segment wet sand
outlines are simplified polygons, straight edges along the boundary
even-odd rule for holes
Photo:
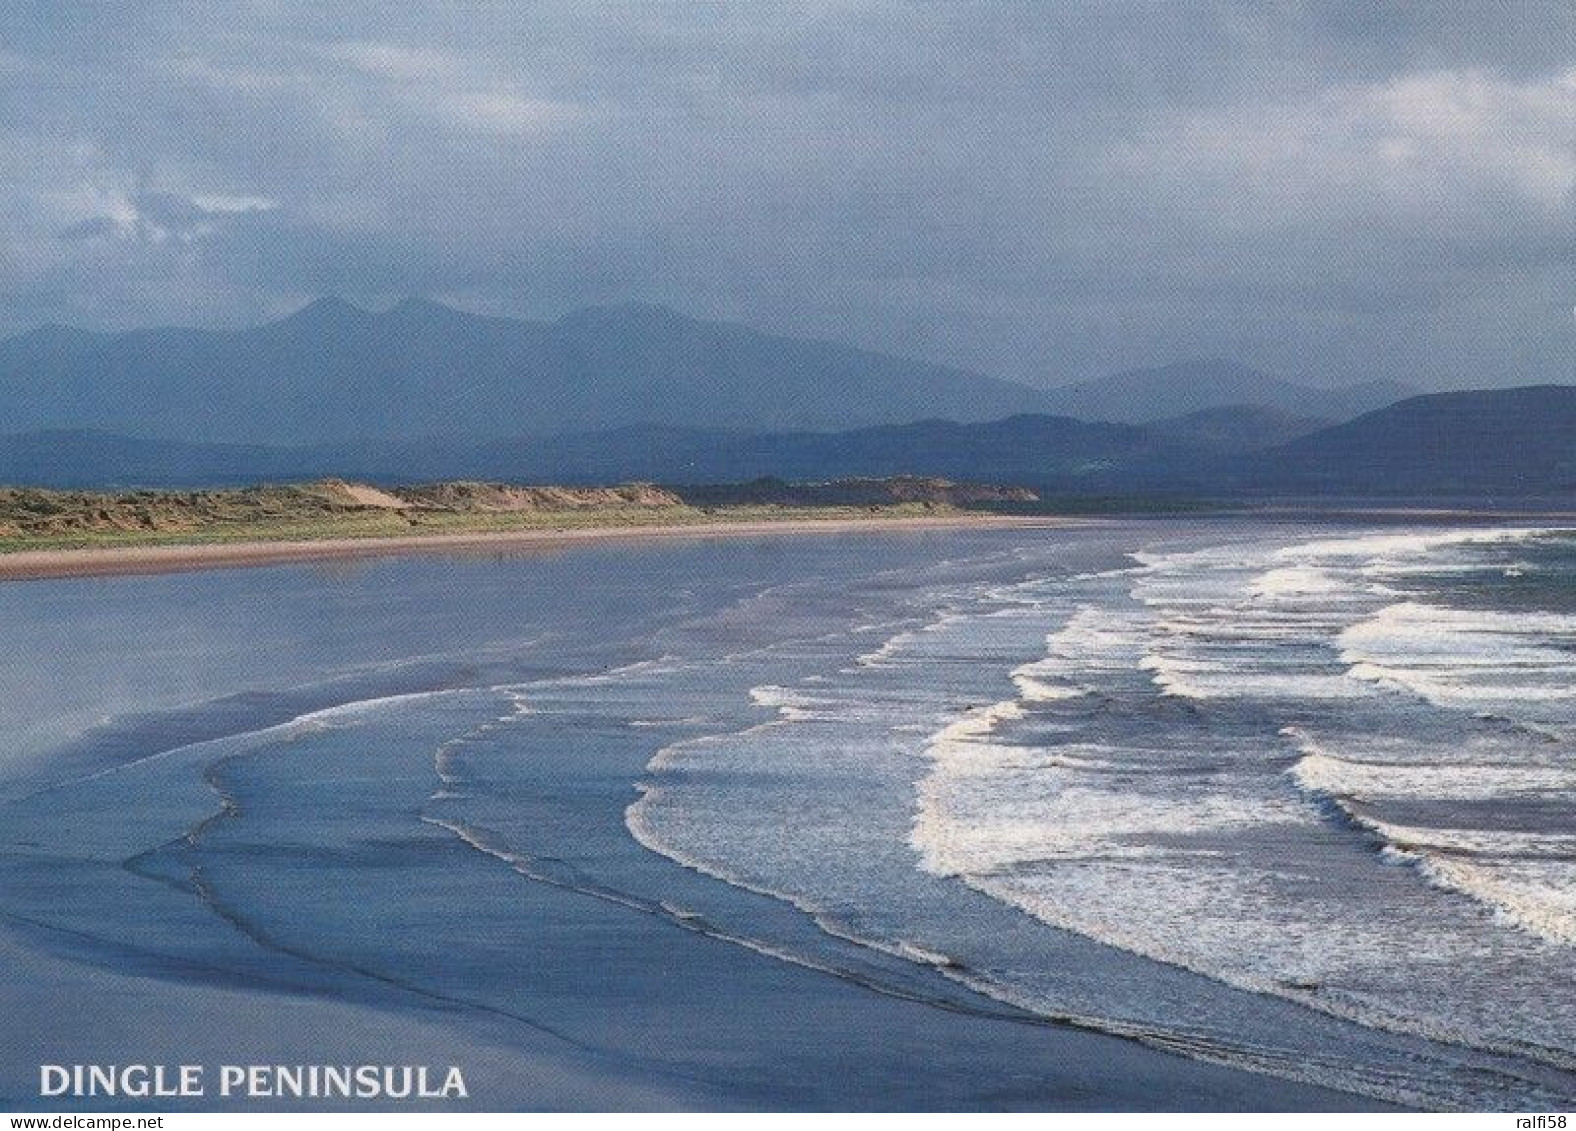
[[[1005,527],[1054,528],[1086,523],[1086,519],[969,514],[922,517],[821,518],[736,522],[723,521],[667,526],[614,526],[526,529],[511,531],[308,540],[142,545],[0,553],[0,581],[126,575],[338,561],[422,553],[500,553],[520,549],[546,549],[607,541],[744,537],[791,534],[841,534],[862,532]]]

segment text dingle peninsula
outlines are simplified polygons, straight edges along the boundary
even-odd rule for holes
[[[39,1069],[39,1096],[48,1097],[200,1098],[208,1096],[314,1100],[318,1099],[451,1100],[468,1098],[469,1092],[460,1067],[416,1065],[272,1064],[259,1065],[135,1064],[113,1065],[83,1064],[42,1064]]]

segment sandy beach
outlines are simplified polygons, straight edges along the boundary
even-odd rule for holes
[[[788,534],[823,534],[1006,527],[1027,528],[1056,528],[1087,523],[1087,519],[962,514],[945,516],[854,519],[840,518],[701,523],[664,526],[619,525],[595,527],[289,541],[249,541],[0,552],[0,581],[93,577],[352,560],[384,556],[426,553],[494,553],[623,540],[722,538]]]

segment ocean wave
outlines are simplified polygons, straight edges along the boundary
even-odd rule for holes
[[[1560,528],[1538,527],[1491,527],[1388,534],[1367,534],[1297,543],[1276,549],[1270,555],[1273,561],[1345,559],[1376,563],[1417,558],[1446,547],[1501,544],[1534,541],[1565,535],[1569,532]]]
[[[1417,994],[1386,913],[1393,886],[1358,850],[1342,875],[1322,873],[1301,855],[1340,832],[1321,817],[1319,804],[1333,803],[1396,858],[1412,859],[1428,888],[1463,896],[1546,943],[1569,942],[1569,900],[1553,883],[1568,881],[1573,838],[1567,833],[1410,826],[1374,814],[1375,801],[1429,806],[1570,797],[1570,771],[1532,755],[1515,764],[1380,763],[1341,758],[1305,740],[1299,757],[1281,761],[1272,744],[1257,750],[1195,715],[1170,751],[1156,744],[1170,726],[1130,690],[1121,691],[1117,709],[1134,711],[1129,739],[1099,743],[1060,733],[1049,747],[1031,748],[1035,710],[1058,707],[1057,699],[1033,700],[1031,683],[1015,703],[955,720],[927,744],[933,771],[921,782],[912,840],[927,870],[962,881],[1054,925],[1258,992],[1284,996],[1368,1025],[1505,1049],[1527,1043],[1558,1064],[1576,1047],[1576,1018],[1564,1013],[1524,1034],[1494,1022],[1491,977],[1430,1001]],[[1570,697],[1570,653],[1548,645],[1549,636],[1569,632],[1576,618],[1545,614],[1480,613],[1427,607],[1372,579],[1381,572],[1425,578],[1423,555],[1544,538],[1547,531],[1518,529],[1366,535],[1277,546],[1244,546],[1136,555],[1128,606],[1081,607],[1030,670],[1073,686],[1131,687],[1112,678],[1143,673],[1159,695],[1240,712],[1251,705],[1272,725],[1277,713],[1406,723],[1377,683],[1428,687],[1441,704],[1494,706]],[[1433,934],[1429,960],[1469,966],[1491,945],[1503,960],[1531,945],[1485,935],[1466,907],[1432,903],[1416,887],[1404,894]],[[1477,753],[1504,756],[1526,745],[1500,734]],[[1108,732],[1122,719],[1108,710],[1087,725]],[[1553,956],[1535,949],[1523,960],[1547,972]],[[1537,978],[1513,981],[1525,993],[1529,1010],[1538,991]],[[1296,783],[1290,794],[1275,786],[1283,771]],[[1013,739],[999,728],[1026,719]],[[1375,673],[1382,656],[1396,671]]]
[[[1495,800],[1522,795],[1544,795],[1569,792],[1576,783],[1576,776],[1568,769],[1549,766],[1486,766],[1480,765],[1379,763],[1341,758],[1321,751],[1315,749],[1297,761],[1291,772],[1303,787],[1361,801],[1383,799],[1398,800],[1457,801]]]
[[[750,698],[775,718],[749,731],[674,744],[657,756],[626,821],[637,840],[690,867],[801,907],[828,931],[865,939],[940,969],[989,995],[1048,1016],[1071,1012],[1066,982],[993,952],[989,938],[941,946],[904,880],[875,893],[859,888],[865,863],[901,861],[870,826],[873,767],[898,776],[883,804],[907,804],[906,845],[915,868],[934,882],[958,885],[1042,924],[1228,986],[1378,1031],[1452,1044],[1448,1057],[1503,1056],[1564,1071],[1576,1064],[1576,1011],[1547,1001],[1571,991],[1563,898],[1568,834],[1556,828],[1478,828],[1473,806],[1565,800],[1559,728],[1515,709],[1504,726],[1450,703],[1420,702],[1396,681],[1365,679],[1360,664],[1382,662],[1422,677],[1557,691],[1558,666],[1545,638],[1565,625],[1529,614],[1480,649],[1476,674],[1425,657],[1459,655],[1467,610],[1447,610],[1449,646],[1406,654],[1384,632],[1405,622],[1431,567],[1514,543],[1521,558],[1540,530],[1372,532],[1304,541],[1258,536],[1224,546],[1134,553],[1135,567],[948,595],[943,610],[810,685],[758,684]],[[1325,1071],[1278,1051],[1272,1034],[1227,1054],[1220,1029],[1211,1030],[1176,999],[1159,994],[1093,1023],[1207,1058],[1258,1058],[1304,1080]],[[1355,1063],[1331,1053],[1368,1093],[1395,1097],[1420,1084],[1420,1059]],[[1425,1094],[1473,1104],[1496,1091],[1457,1061]]]
[[[1413,600],[1388,605],[1340,632],[1335,643],[1352,679],[1393,685],[1437,705],[1505,714],[1535,722],[1563,721],[1563,714],[1548,715],[1549,707],[1576,703],[1576,654],[1567,645],[1576,633],[1576,617],[1560,614],[1451,609]]]

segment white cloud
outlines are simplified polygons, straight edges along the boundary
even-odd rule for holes
[[[190,244],[219,234],[225,224],[239,217],[271,211],[279,205],[266,197],[240,194],[113,189],[108,191],[88,187],[61,202],[76,218],[60,227],[59,236],[68,241],[88,241],[117,240],[157,245],[168,243]]]
[[[358,112],[381,113],[393,106],[413,116],[434,117],[460,131],[499,134],[528,134],[562,126],[579,116],[583,109],[569,102],[533,96],[489,66],[480,53],[463,54],[384,41],[365,40],[333,43],[322,52],[326,57],[378,82],[383,101],[382,110],[367,108],[359,98],[355,102]]]
[[[250,213],[271,211],[278,207],[278,202],[262,196],[196,192],[190,195],[191,201],[205,211],[221,214]]]
[[[384,41],[352,41],[329,45],[324,51],[325,55],[365,73],[386,79],[404,82],[437,79],[452,79],[467,73],[468,68],[462,58],[446,52],[425,48],[415,48]]]
[[[445,117],[457,127],[482,132],[509,133],[529,133],[562,126],[580,116],[582,109],[568,103],[522,97],[507,91],[469,91],[447,95],[441,99],[440,105]]]
[[[1197,209],[1215,210],[1227,196],[1238,217],[1258,224],[1277,215],[1295,224],[1316,216],[1406,213],[1444,229],[1495,199],[1556,211],[1568,205],[1576,188],[1576,70],[1542,81],[1507,81],[1469,70],[1402,75],[1381,84],[1337,87],[1297,104],[1242,105],[1194,116],[1112,147],[1108,155],[1113,172],[1175,186],[1184,181],[1219,192],[1193,195]]]

